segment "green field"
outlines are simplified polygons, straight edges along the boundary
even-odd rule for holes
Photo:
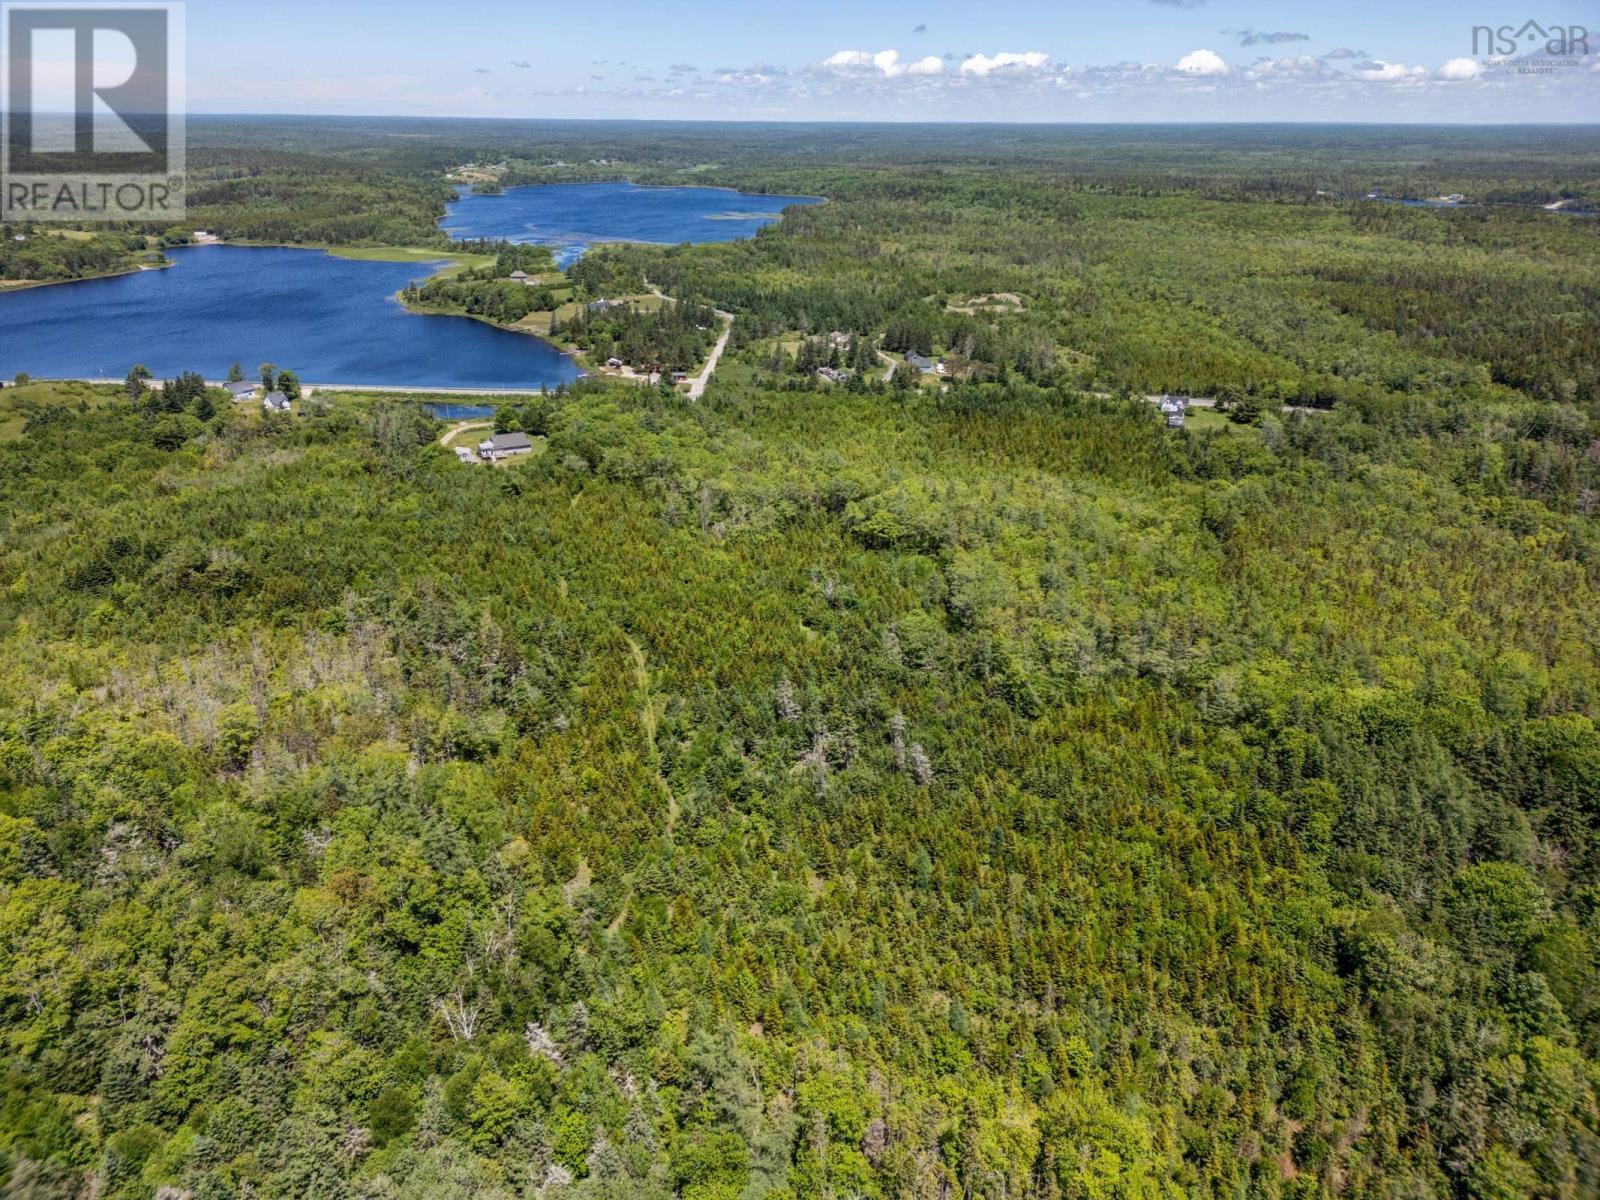
[[[494,264],[494,255],[466,253],[425,247],[376,247],[330,246],[328,252],[337,257],[362,260],[394,262],[444,262],[450,264],[443,272],[448,275],[464,269],[485,267]]]

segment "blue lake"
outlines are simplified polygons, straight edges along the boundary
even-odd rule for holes
[[[417,315],[407,311],[394,296],[410,281],[431,273],[427,264],[345,260],[317,251],[213,245],[170,250],[174,266],[117,277],[0,293],[0,378],[22,371],[41,377],[122,378],[134,363],[144,362],[157,377],[169,378],[186,369],[220,380],[234,361],[251,374],[264,360],[295,371],[303,381],[348,384],[530,388],[553,386],[577,377],[573,362],[544,341],[465,318]]]
[[[634,241],[666,244],[724,242],[749,237],[759,228],[778,219],[784,207],[819,203],[816,197],[748,194],[724,189],[688,187],[643,187],[631,184],[597,183],[534,186],[510,189],[500,194],[480,194],[465,190],[450,208],[441,226],[455,239],[492,238],[554,246],[562,266],[568,265],[593,244],[606,241]]]
[[[236,360],[250,372],[264,360],[294,371],[306,382],[390,386],[531,389],[570,381],[579,374],[572,361],[542,340],[465,318],[411,314],[394,298],[397,291],[432,272],[430,264],[346,260],[314,250],[217,246],[170,250],[174,266],[110,278],[0,293],[0,379],[22,372],[45,378],[122,378],[133,364],[142,362],[161,378],[194,369],[215,380]],[[443,225],[455,237],[495,237],[554,245],[567,260],[597,241],[711,242],[748,237],[790,203],[815,203],[813,198],[757,196],[709,188],[643,188],[623,183],[522,187],[497,196],[465,195],[452,205]]]

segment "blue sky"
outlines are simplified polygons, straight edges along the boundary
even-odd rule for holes
[[[271,4],[188,0],[189,106],[193,111],[680,119],[1126,121],[1264,120],[1449,122],[1600,121],[1600,3],[1568,0],[1362,0],[1336,5],[1239,0],[1125,0],[1117,4],[925,0],[783,3],[766,0],[603,0],[558,4],[535,0],[443,4],[406,0],[273,0]],[[1569,53],[1552,55],[1542,39],[1506,57],[1473,38],[1474,25],[1522,27],[1532,17],[1545,29],[1578,27],[1595,31]]]

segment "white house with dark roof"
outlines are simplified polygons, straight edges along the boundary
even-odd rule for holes
[[[496,434],[480,443],[478,447],[478,455],[486,461],[495,461],[531,452],[534,445],[526,433],[518,431]]]
[[[266,395],[263,399],[263,407],[265,411],[275,413],[289,413],[291,409],[291,402],[283,392],[274,390]]]
[[[224,386],[234,402],[249,400],[253,398],[258,388],[258,384],[250,381],[229,381]]]

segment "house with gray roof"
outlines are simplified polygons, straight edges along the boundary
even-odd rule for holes
[[[478,455],[486,461],[495,461],[531,452],[534,447],[532,441],[525,432],[498,433],[480,443],[478,447]]]

